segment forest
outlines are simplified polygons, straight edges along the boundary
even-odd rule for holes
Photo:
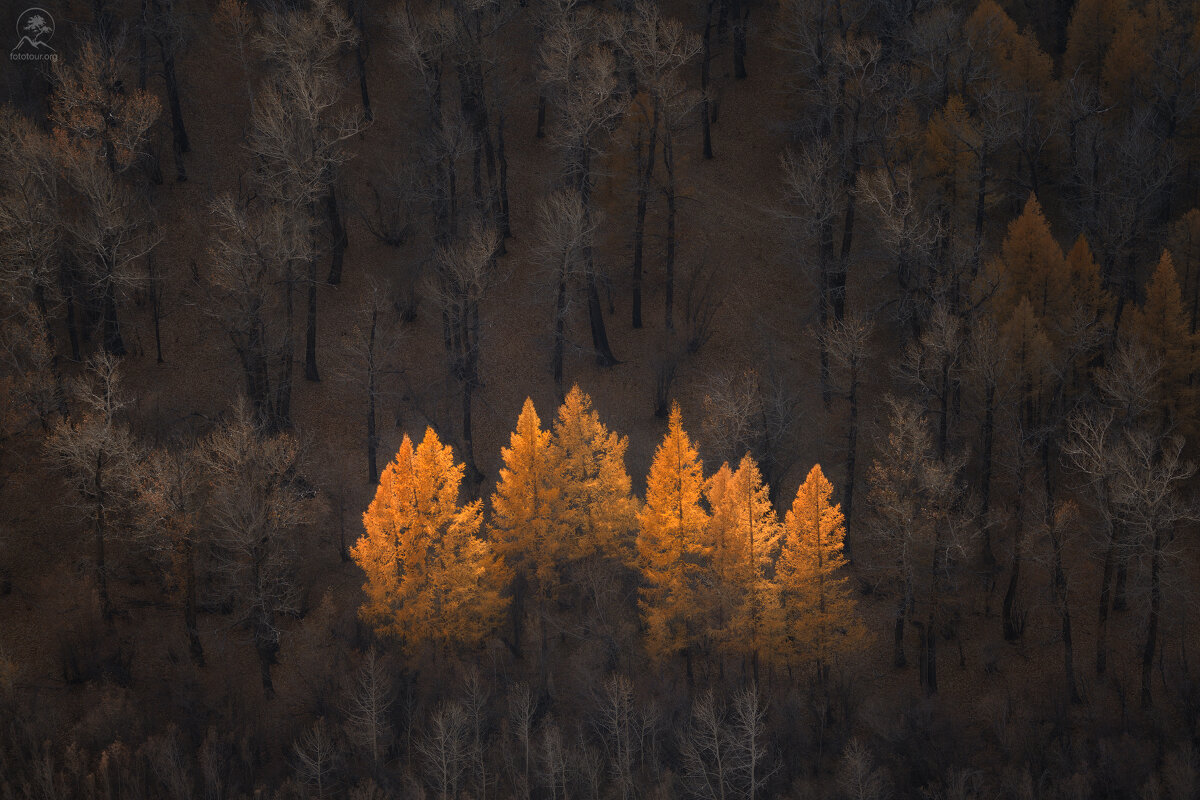
[[[13,41],[0,92],[0,800],[892,800],[1200,799],[1200,634],[1197,630],[1200,510],[1200,3],[1195,0],[48,0],[39,8],[14,0],[0,13]]]

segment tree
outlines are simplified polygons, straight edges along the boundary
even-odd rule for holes
[[[105,350],[118,357],[126,352],[117,311],[119,295],[140,281],[134,265],[157,243],[149,228],[147,210],[139,206],[137,195],[123,177],[142,155],[147,132],[159,114],[158,101],[143,90],[125,91],[120,54],[89,40],[69,67],[64,60],[55,62],[56,89],[50,111],[55,146],[64,177],[82,202],[73,215],[67,217],[66,226],[83,269],[79,276],[89,309],[99,308]]]
[[[657,448],[647,480],[646,501],[638,516],[639,527],[637,549],[645,583],[638,601],[647,627],[647,647],[656,657],[683,654],[691,681],[692,657],[703,631],[701,600],[704,561],[710,551],[705,535],[709,515],[700,504],[704,485],[701,460],[682,426],[682,414],[677,404],[672,404],[666,437]]]
[[[875,548],[868,562],[896,593],[896,612],[894,634],[894,664],[900,668],[907,663],[902,640],[906,623],[911,622],[920,632],[919,682],[930,694],[937,691],[936,646],[943,613],[943,600],[956,553],[961,549],[962,529],[956,510],[961,505],[957,476],[960,464],[951,458],[943,462],[936,457],[925,416],[913,402],[888,397],[888,426],[886,438],[879,443],[879,454],[868,473],[869,501],[873,514],[868,527],[869,539]]]
[[[91,523],[94,548],[93,568],[101,612],[106,623],[112,620],[112,610],[108,587],[107,542],[113,531],[113,524],[129,507],[132,497],[129,475],[138,458],[137,446],[121,413],[130,403],[122,388],[122,376],[118,359],[106,353],[98,353],[89,360],[88,371],[74,386],[76,413],[60,421],[46,442],[48,452],[66,475],[70,485],[82,500]]]
[[[760,653],[772,657],[778,634],[776,630],[777,616],[775,587],[768,576],[780,544],[780,526],[758,467],[751,456],[746,454],[735,472],[725,465],[705,483],[704,495],[710,510],[705,544],[710,548],[712,583],[717,595],[719,644],[727,650],[750,658],[753,670],[757,674]]]
[[[208,477],[205,473],[201,450],[195,442],[153,449],[133,470],[137,494],[140,536],[163,561],[169,584],[180,597],[191,657],[198,666],[204,666],[205,658],[197,624],[197,598],[198,594],[197,553],[208,541],[205,516],[208,508]]]
[[[360,119],[341,110],[339,104],[343,84],[336,68],[343,48],[357,36],[347,16],[329,0],[317,0],[310,8],[264,16],[263,29],[255,39],[269,66],[267,84],[256,96],[252,107],[250,146],[256,157],[257,180],[265,197],[308,225],[311,247],[308,257],[305,363],[305,378],[314,381],[319,380],[316,357],[317,293],[316,259],[323,249],[316,244],[318,200],[324,201],[330,229],[332,256],[329,283],[338,284],[346,242],[335,193],[337,170],[348,156],[342,143],[360,131]]]
[[[1131,311],[1123,333],[1139,342],[1162,364],[1155,399],[1159,408],[1164,429],[1188,426],[1186,432],[1192,434],[1191,423],[1196,403],[1196,390],[1192,384],[1200,368],[1200,341],[1193,333],[1182,302],[1181,291],[1173,259],[1168,251],[1164,251],[1147,287],[1145,303]]]
[[[560,407],[552,428],[553,445],[557,453],[557,475],[561,520],[567,537],[566,554],[575,562],[603,557],[624,564],[633,562],[632,532],[639,523],[638,503],[631,493],[631,481],[625,465],[628,438],[610,430],[601,422],[589,396],[576,385],[571,390]]]
[[[472,419],[474,393],[480,387],[479,366],[481,351],[481,332],[480,305],[488,290],[499,281],[495,261],[500,240],[498,232],[481,221],[474,221],[460,238],[439,249],[437,274],[432,282],[432,292],[442,311],[443,336],[451,373],[461,386],[461,411],[464,455],[469,477],[475,485],[483,479],[476,465]]]
[[[527,397],[508,445],[501,453],[504,464],[492,498],[492,538],[496,554],[506,562],[514,577],[512,609],[514,634],[512,647],[520,649],[525,596],[528,585],[532,584],[541,631],[541,665],[544,673],[547,652],[547,624],[548,604],[561,580],[559,569],[571,542],[564,527],[561,492],[560,453],[552,441],[551,433],[543,429],[531,399]]]
[[[562,188],[541,199],[537,205],[538,258],[554,291],[553,337],[551,366],[558,398],[564,399],[564,362],[566,346],[568,342],[567,325],[577,292],[577,282],[585,273],[586,256],[593,246],[597,227],[597,214],[586,212],[576,192]]]
[[[445,652],[456,646],[475,647],[489,634],[506,607],[499,591],[508,578],[490,543],[479,537],[482,521],[481,501],[460,505],[458,498],[465,467],[455,461],[451,447],[442,445],[432,428],[427,428],[423,440],[416,448],[406,434],[395,458],[385,469],[375,496],[363,517],[365,532],[352,549],[352,556],[368,578],[363,588],[367,597],[359,614],[381,634],[400,638],[407,653],[414,655],[426,647]]]
[[[782,549],[776,569],[778,590],[780,594],[785,636],[791,649],[803,658],[810,658],[817,664],[818,674],[824,676],[830,662],[857,647],[865,636],[865,629],[859,619],[849,580],[845,574],[846,560],[843,554],[845,533],[844,520],[839,506],[831,502],[834,488],[816,463],[801,486],[785,519]]]
[[[208,517],[219,580],[232,599],[239,623],[249,629],[259,660],[263,690],[269,698],[275,693],[270,668],[275,663],[280,641],[280,617],[297,613],[299,600],[295,577],[295,530],[310,521],[312,513],[297,482],[303,451],[290,433],[261,433],[247,402],[240,397],[230,416],[200,444],[211,487],[211,504]]]
[[[538,51],[543,70],[540,78],[560,108],[562,118],[554,133],[554,140],[560,152],[564,183],[576,192],[583,215],[583,229],[591,229],[596,175],[593,163],[603,151],[605,135],[624,110],[618,92],[612,53],[593,42],[592,17],[570,0],[552,19]],[[599,293],[599,276],[591,243],[586,241],[583,254],[584,276],[593,348],[598,366],[611,366],[617,363],[608,340]]]
[[[395,700],[385,665],[374,647],[370,647],[364,655],[362,662],[354,677],[347,706],[347,723],[353,739],[369,751],[372,766],[378,768],[387,752],[392,733],[389,717]]]

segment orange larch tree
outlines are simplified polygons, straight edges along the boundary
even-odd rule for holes
[[[749,657],[756,671],[760,654],[773,648],[773,627],[775,599],[774,585],[768,574],[779,548],[780,526],[759,468],[751,456],[746,453],[735,472],[725,465],[705,484],[705,496],[711,511],[706,542],[712,554],[711,564],[721,624],[718,629],[719,644],[728,651]]]
[[[846,560],[843,554],[845,531],[843,516],[839,505],[830,502],[834,489],[817,463],[798,490],[792,506],[785,516],[783,544],[776,571],[786,641],[801,659],[815,662],[821,675],[833,658],[858,646],[865,635],[865,629],[858,615],[849,580],[845,573]]]
[[[625,563],[633,561],[632,532],[636,529],[638,504],[631,492],[631,481],[624,461],[629,439],[605,427],[592,405],[591,398],[576,385],[572,387],[559,409],[552,428],[552,445],[556,454],[556,484],[560,494],[559,512],[564,534],[564,555],[573,562],[602,557]]]
[[[682,425],[682,414],[677,404],[672,404],[667,435],[657,449],[647,480],[646,502],[638,515],[639,528],[637,547],[645,584],[639,602],[647,629],[647,648],[657,658],[678,654],[684,654],[690,680],[693,654],[704,622],[701,611],[701,573],[707,569],[706,561],[709,551],[705,536],[709,515],[701,504],[703,486],[702,463]]]
[[[351,550],[353,558],[366,574],[366,600],[359,614],[381,634],[400,637],[410,656],[429,644],[442,650],[479,644],[496,625],[507,604],[500,591],[506,582],[507,568],[494,554],[492,545],[479,536],[482,525],[482,502],[477,500],[460,506],[458,498],[465,467],[455,461],[451,446],[443,445],[430,427],[416,448],[406,434],[394,461],[385,469],[375,496],[363,518],[365,533]]]

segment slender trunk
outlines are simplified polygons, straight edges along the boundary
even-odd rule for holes
[[[614,366],[618,362],[609,345],[598,290],[593,248],[590,242],[584,248],[586,288],[592,341],[597,365],[604,367]],[[584,211],[585,225],[590,228],[591,222],[591,208],[590,199],[591,189],[590,158],[584,142],[579,162],[577,179],[581,203]]]
[[[330,231],[331,260],[329,273],[327,281],[331,286],[340,284],[343,269],[344,253],[348,245],[348,235],[340,216],[339,207],[334,184],[330,183],[325,198],[325,205]]]
[[[508,161],[506,152],[504,132],[505,128],[505,115],[501,109],[498,113],[497,128],[497,156],[499,171],[500,230],[503,239],[512,238],[508,188]]]
[[[847,535],[851,531],[857,450],[858,424],[858,358],[855,354],[851,359],[849,373],[849,390],[848,394],[849,414],[847,437],[847,450],[845,480],[844,479],[845,490],[843,498],[844,524]],[[843,552],[847,560],[852,560],[850,541],[848,537],[843,543]]]
[[[641,132],[638,133],[637,147],[639,160],[638,169],[638,182],[633,251],[633,294],[632,327],[639,330],[642,326],[642,287],[644,234],[649,192],[652,183],[657,149],[657,138],[659,125],[660,101],[656,96],[653,102],[652,117],[648,132],[648,146],[644,161],[642,161]]]
[[[308,296],[306,320],[305,369],[305,379],[319,383],[320,379],[316,357],[317,325],[317,294],[316,253],[314,247],[314,252],[308,260]]]
[[[1023,556],[1024,523],[1019,519],[1020,509],[1020,502],[1018,498],[1018,518],[1014,538],[1014,544],[1009,581],[1003,601],[1002,612],[1003,634],[1006,641],[1014,641],[1020,638],[1023,626],[1017,621],[1016,606],[1016,599]]]
[[[147,254],[147,264],[152,310],[152,316],[154,331],[156,351],[156,363],[160,364],[164,363],[162,351],[161,328],[160,322],[161,318],[160,298],[161,294],[156,273],[154,253]]]
[[[376,384],[375,346],[378,310],[372,308],[368,347],[368,400],[367,423],[367,449],[369,482],[374,486],[378,481],[377,452],[378,444],[376,434],[376,397],[377,393]]]
[[[294,264],[289,263],[284,283],[285,299],[285,328],[281,358],[281,375],[276,387],[276,397],[272,414],[272,425],[276,431],[288,429],[291,425],[290,416],[290,406],[294,353],[294,332],[295,322],[294,299],[295,269]]]
[[[366,0],[349,0],[349,11],[358,33],[358,37],[355,47],[355,59],[364,118],[368,122],[373,121],[373,113],[368,88],[366,73],[366,53],[365,4]]]
[[[560,268],[556,295],[555,320],[552,365],[554,378],[558,399],[560,403],[564,400],[564,374],[565,324],[567,308],[567,264],[564,258]]]
[[[106,526],[105,513],[106,493],[104,481],[105,461],[104,453],[100,451],[97,455],[93,487],[95,495],[94,524],[95,570],[98,597],[102,617],[105,622],[111,624],[112,616],[107,580],[106,555]]]
[[[669,124],[664,127],[663,157],[666,174],[666,198],[667,202],[665,278],[665,325],[668,330],[674,330],[673,315],[676,249],[676,192],[673,153],[673,145],[671,128]]]
[[[1107,661],[1107,638],[1108,620],[1112,594],[1113,578],[1116,556],[1116,545],[1117,537],[1115,527],[1110,529],[1108,544],[1106,548],[1102,571],[1102,579],[1098,607],[1098,619],[1096,659],[1096,675],[1101,676],[1106,673]]]
[[[538,95],[537,104],[536,138],[541,139],[545,137],[545,126],[547,106],[547,98],[544,91],[540,91]]]
[[[711,42],[713,7],[713,0],[709,0],[706,5],[706,16],[702,41],[703,45],[701,67],[701,102],[703,149],[703,157],[708,160],[713,158],[711,130],[712,116],[712,108],[710,92],[712,51]]]
[[[117,312],[114,280],[110,268],[105,281],[103,303],[103,340],[105,351],[112,355],[119,356],[126,356],[127,350],[122,337]]]
[[[182,155],[190,151],[190,143],[183,117],[174,56],[163,45],[161,55],[163,62],[163,76],[165,81],[172,127],[173,149],[177,182],[187,182],[187,174]]]
[[[745,58],[747,49],[746,32],[749,14],[749,0],[734,0],[734,15],[732,27],[734,74],[736,79],[740,80],[748,77],[745,65]]]
[[[894,624],[894,656],[893,660],[895,668],[904,668],[907,664],[903,642],[908,603],[907,597],[902,596],[899,601],[896,610]]]
[[[1150,577],[1150,607],[1142,656],[1141,673],[1141,704],[1143,709],[1151,709],[1153,700],[1151,686],[1152,669],[1157,645],[1157,637],[1161,611],[1161,577],[1163,536],[1161,530],[1156,530],[1154,535]]]
[[[194,546],[190,538],[184,537],[182,545],[183,549],[184,573],[184,620],[189,642],[190,653],[197,666],[201,667],[205,666],[204,652],[198,633],[196,606],[197,602],[195,559]]]
[[[981,434],[982,442],[981,487],[982,502],[980,518],[982,541],[982,558],[985,565],[990,567],[996,563],[992,547],[990,526],[987,518],[990,510],[991,481],[993,460],[994,419],[996,386],[994,381],[988,380],[985,388],[984,417]]]
[[[1126,591],[1128,575],[1128,561],[1127,557],[1118,555],[1116,566],[1116,577],[1114,590],[1112,607],[1114,611],[1124,611],[1128,609]]]

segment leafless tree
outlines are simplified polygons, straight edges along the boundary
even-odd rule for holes
[[[366,400],[366,447],[368,480],[372,485],[378,482],[379,472],[377,458],[379,439],[377,433],[377,411],[380,400],[388,394],[383,380],[399,370],[397,362],[399,333],[391,316],[392,306],[386,288],[369,278],[365,296],[354,316],[354,324],[344,345],[344,359],[337,369],[338,377],[354,385],[363,392]]]
[[[869,749],[858,740],[853,738],[846,746],[840,760],[837,776],[838,786],[846,800],[885,800],[892,796],[890,783],[886,769],[877,765]]]
[[[249,629],[259,660],[264,693],[272,697],[274,689],[270,670],[279,648],[281,616],[295,613],[299,605],[293,565],[294,531],[312,516],[297,482],[301,451],[297,441],[288,433],[262,434],[247,401],[240,398],[230,417],[201,443],[203,457],[212,482],[212,505],[208,516],[218,571],[236,607],[238,623]]]
[[[341,754],[324,718],[318,718],[293,744],[293,751],[297,776],[301,782],[312,789],[319,800],[323,800],[337,785],[336,776]]]
[[[553,337],[551,367],[559,399],[565,397],[564,358],[568,340],[567,325],[576,298],[580,292],[579,282],[585,275],[585,257],[593,244],[597,225],[596,214],[587,215],[575,191],[560,189],[541,199],[538,204],[536,228],[538,235],[537,257],[549,283],[554,289]]]
[[[297,264],[309,258],[311,242],[303,221],[299,222],[278,205],[235,199],[229,195],[218,197],[211,208],[214,227],[209,253],[210,259],[209,282],[219,291],[215,309],[237,353],[245,381],[245,394],[258,425],[273,432],[290,428],[293,361],[294,288]]]
[[[480,387],[479,368],[482,328],[480,314],[480,304],[489,289],[500,280],[495,259],[500,238],[496,230],[475,221],[459,239],[440,249],[436,274],[430,281],[430,291],[442,311],[443,333],[451,373],[461,386],[462,412],[463,456],[472,479],[476,484],[482,478],[475,461],[472,419],[472,404],[475,391]]]
[[[394,701],[394,695],[386,668],[376,649],[372,645],[364,655],[350,692],[346,714],[349,731],[355,742],[368,750],[373,767],[378,768],[386,755],[391,740],[392,732],[389,718]]]
[[[552,20],[539,49],[543,69],[541,78],[551,98],[560,109],[561,121],[555,128],[553,139],[560,153],[563,183],[577,193],[586,230],[593,226],[595,175],[594,163],[601,153],[611,127],[623,112],[624,104],[619,95],[612,52],[595,43],[596,31],[592,16],[569,0]],[[583,252],[584,276],[593,348],[598,366],[612,366],[618,362],[609,345],[599,293],[599,274],[595,263],[594,250],[589,241]]]
[[[137,534],[142,543],[150,549],[163,569],[169,586],[180,595],[183,617],[191,655],[197,665],[204,666],[205,660],[197,623],[197,598],[198,592],[197,553],[206,543],[205,518],[208,482],[200,452],[194,442],[176,442],[169,446],[153,449],[132,469],[137,493]]]
[[[898,668],[907,664],[902,641],[905,624],[910,621],[921,631],[919,680],[929,693],[937,692],[936,645],[943,619],[943,599],[948,587],[948,577],[965,542],[965,523],[959,512],[962,507],[962,491],[958,484],[959,462],[949,457],[944,461],[937,457],[924,414],[913,401],[889,397],[887,437],[878,442],[878,455],[868,475],[869,501],[872,511],[866,532],[875,549],[871,566],[897,593],[893,660]]]
[[[76,411],[56,426],[46,444],[49,453],[66,475],[69,483],[82,500],[91,524],[94,546],[94,571],[101,612],[107,622],[113,615],[108,586],[107,542],[114,531],[114,524],[127,511],[132,500],[129,476],[138,456],[137,445],[122,414],[129,402],[122,386],[122,377],[117,357],[101,352],[90,358],[88,372],[74,384],[72,404]]]
[[[440,705],[429,718],[427,731],[417,743],[417,750],[423,758],[427,782],[441,800],[451,800],[458,797],[461,790],[464,775],[469,768],[470,734],[466,710],[458,701],[447,701]]]
[[[831,320],[829,325],[821,334],[833,368],[830,381],[837,389],[837,393],[846,399],[848,411],[846,439],[845,475],[841,496],[841,506],[847,530],[852,529],[854,489],[856,484],[859,426],[859,402],[863,371],[867,365],[869,341],[874,331],[873,322],[868,318],[849,314],[844,320]]]
[[[329,283],[340,282],[346,238],[336,195],[337,172],[349,155],[342,144],[361,129],[361,119],[342,110],[340,103],[343,84],[336,68],[342,48],[354,41],[356,35],[351,23],[331,0],[317,0],[309,9],[267,15],[255,40],[269,66],[268,78],[256,98],[251,117],[250,148],[255,157],[255,174],[261,192],[273,203],[306,222],[312,241],[307,273],[308,298],[306,320],[305,379],[319,381],[316,357],[317,290],[316,259],[324,249],[317,244],[317,202],[324,202],[329,227],[331,258]]]
[[[642,299],[643,257],[647,209],[657,161],[660,130],[664,134],[663,147],[664,169],[669,164],[674,169],[673,143],[670,135],[681,126],[679,96],[687,90],[679,74],[683,67],[699,53],[701,44],[698,36],[684,31],[682,24],[676,20],[663,17],[656,3],[643,0],[633,5],[629,12],[607,18],[605,35],[634,65],[639,95],[629,109],[636,119],[636,210],[633,236],[632,269],[632,327],[642,328]],[[674,180],[670,180],[668,228],[673,232],[675,208]],[[673,269],[674,237],[668,236],[669,269]],[[672,321],[668,312],[668,328]]]

